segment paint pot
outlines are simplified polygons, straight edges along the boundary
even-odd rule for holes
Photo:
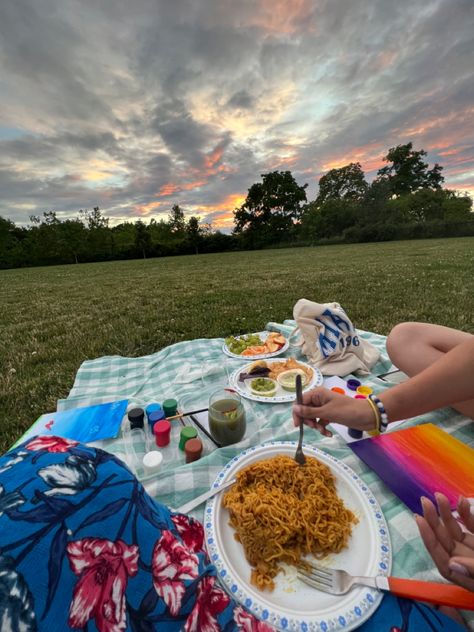
[[[153,432],[155,436],[155,442],[158,447],[164,447],[168,445],[170,441],[170,435],[171,425],[169,421],[163,419],[155,423],[153,427]]]
[[[357,387],[357,392],[358,394],[367,396],[373,393],[373,389],[371,387],[363,385]]]
[[[351,428],[349,428],[348,431],[349,436],[355,439],[358,439],[362,438],[363,434],[363,431],[357,429]]]
[[[160,410],[155,410],[150,413],[148,417],[149,424],[152,429],[156,423],[161,420],[165,418],[165,414],[163,410],[160,405]]]
[[[347,380],[347,386],[349,390],[356,391],[359,386],[361,386],[361,382],[359,380],[355,379],[351,379]]]
[[[177,412],[178,403],[175,399],[171,398],[165,400],[162,405],[165,416],[166,417],[170,417],[176,414]]]
[[[203,446],[202,441],[198,438],[192,438],[186,441],[185,447],[186,463],[190,463],[199,460],[202,454]]]
[[[191,439],[197,438],[197,431],[194,427],[190,426],[184,426],[181,430],[180,434],[179,449],[184,451],[186,443]]]
[[[333,387],[332,386],[331,391],[336,393],[345,395],[345,390],[343,388],[337,387]]]
[[[149,417],[152,412],[160,411],[162,410],[162,406],[158,403],[157,402],[153,402],[146,406],[145,411],[149,422]]]
[[[163,456],[162,453],[156,450],[154,450],[146,453],[143,458],[143,466],[145,475],[149,475],[154,474],[159,470],[163,460]]]
[[[143,428],[143,423],[145,414],[143,408],[137,407],[130,410],[127,415],[130,422],[131,429],[138,428]]]
[[[356,394],[354,397],[354,399],[367,399],[367,396],[360,394]]]

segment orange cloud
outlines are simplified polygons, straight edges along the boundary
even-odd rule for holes
[[[374,143],[364,146],[355,148],[342,156],[332,158],[327,162],[322,165],[323,174],[332,169],[338,169],[352,162],[360,162],[366,171],[372,171],[381,167],[383,163],[383,157],[386,153],[386,147],[379,143]]]
[[[457,155],[459,152],[459,148],[455,148],[451,149],[447,149],[443,151],[439,151],[438,154],[441,156],[446,156]]]
[[[178,186],[172,183],[165,183],[160,189],[158,195],[161,196],[168,196],[172,195],[180,190]]]
[[[413,126],[400,131],[403,136],[418,136],[425,135],[429,132],[434,132],[434,136],[437,137],[441,134],[445,134],[447,129],[452,128],[450,137],[442,136],[438,140],[431,143],[429,149],[444,149],[453,146],[459,140],[465,138],[465,127],[459,124],[467,125],[473,122],[474,112],[474,107],[470,106],[462,110],[450,112],[443,116],[435,117],[431,119],[427,119]]]
[[[189,182],[185,182],[181,184],[175,184],[171,182],[163,184],[158,192],[157,196],[162,197],[169,197],[175,194],[178,194],[183,191],[187,191],[197,189],[207,184],[207,180],[203,179],[200,179]]]
[[[144,216],[148,215],[152,212],[164,205],[166,203],[163,201],[154,201],[147,204],[139,205],[135,205],[134,210],[137,214]]]
[[[218,145],[205,159],[205,165],[206,169],[213,169],[221,160],[223,156],[224,152],[224,148]]]
[[[228,195],[219,203],[211,205],[199,206],[199,212],[200,216],[206,215],[212,215],[212,223],[213,227],[218,229],[229,228],[233,226],[234,219],[233,212],[236,208],[240,207],[247,197],[239,193],[233,193]]]
[[[278,0],[260,0],[259,5],[255,7],[254,14],[248,22],[248,26],[255,26],[267,32],[293,34],[304,29],[308,30],[310,23],[309,19],[312,13],[314,5],[312,0]]]

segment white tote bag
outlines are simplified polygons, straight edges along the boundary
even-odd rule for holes
[[[377,361],[380,355],[379,350],[371,344],[359,337],[354,326],[344,310],[338,303],[325,303],[321,304],[305,299],[299,299],[294,307],[293,314],[299,334],[298,342],[310,363],[319,368],[324,375],[332,376],[337,375],[342,377],[351,373],[369,374],[371,368]]]

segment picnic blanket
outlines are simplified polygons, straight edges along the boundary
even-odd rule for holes
[[[183,396],[195,396],[196,401],[205,399],[215,389],[228,383],[229,376],[241,365],[241,361],[226,357],[223,352],[223,339],[200,339],[177,343],[148,356],[133,358],[110,356],[83,362],[78,372],[72,390],[67,398],[58,402],[58,410],[128,398],[134,405],[145,406],[151,402],[173,397],[179,401]],[[205,454],[198,462],[184,464],[184,453],[178,449],[179,424],[173,427],[171,443],[164,454],[164,462],[161,472],[152,478],[141,480],[152,497],[175,508],[208,490],[222,468],[228,461],[247,447],[272,440],[297,440],[298,430],[293,426],[290,404],[272,404],[246,401],[247,419],[247,433],[239,444],[217,449],[204,438]],[[347,464],[364,480],[378,500],[388,523],[394,555],[392,575],[437,581],[441,579],[421,542],[413,516],[405,506],[364,463],[357,458],[340,436],[325,438],[308,427],[305,431],[305,442],[313,444]],[[474,448],[474,423],[452,409],[447,408],[409,420],[406,425],[432,422]],[[390,370],[391,363],[387,356],[385,347],[386,337],[358,329],[358,335],[380,349],[381,357],[370,375],[358,379],[378,392],[389,386],[375,376]],[[295,326],[294,320],[286,320],[282,323],[267,323],[266,329],[289,334]],[[121,453],[120,439],[102,443],[108,451]],[[304,359],[297,348],[291,346],[283,356]],[[191,513],[202,521],[204,506]]]

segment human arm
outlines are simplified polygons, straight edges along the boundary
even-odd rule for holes
[[[390,422],[422,414],[432,410],[459,402],[474,399],[474,336],[456,346],[417,375],[402,383],[384,391],[378,395],[384,406]],[[326,428],[327,423],[336,422],[361,430],[373,430],[375,422],[374,413],[368,402],[364,400],[355,400],[322,388],[318,388],[303,394],[303,406],[294,405],[293,416],[296,426],[302,420],[326,435],[331,435]]]

